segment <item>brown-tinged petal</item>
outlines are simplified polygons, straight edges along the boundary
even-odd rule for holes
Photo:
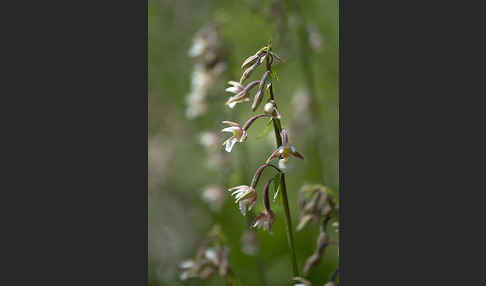
[[[261,102],[263,98],[263,89],[268,76],[270,73],[271,72],[267,70],[262,77],[260,81],[258,90],[254,98],[254,100],[252,106],[252,110],[254,111],[257,109]]]
[[[288,145],[288,134],[286,129],[282,129],[281,133],[282,145],[284,146]]]
[[[223,124],[227,124],[234,127],[240,127],[240,125],[238,123],[230,121],[222,121]]]
[[[260,56],[257,54],[251,56],[246,59],[245,60],[241,66],[241,68],[243,68],[248,65],[255,63],[253,62]]]
[[[245,70],[240,79],[240,83],[242,83],[247,79],[260,63],[261,62],[257,61],[255,63]]]

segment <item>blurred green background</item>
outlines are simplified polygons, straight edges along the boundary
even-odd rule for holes
[[[194,256],[199,244],[213,225],[219,224],[227,238],[227,243],[230,248],[230,264],[242,285],[262,285],[260,274],[264,273],[266,285],[290,285],[292,275],[282,207],[281,203],[271,203],[276,216],[272,234],[259,230],[260,255],[254,256],[242,253],[241,235],[247,227],[246,218],[241,215],[229,193],[225,191],[221,208],[215,210],[202,196],[202,191],[208,186],[230,187],[250,183],[254,172],[276,147],[272,130],[261,137],[266,120],[260,119],[251,127],[246,143],[236,143],[231,153],[226,153],[221,145],[230,133],[219,133],[224,126],[220,121],[229,120],[244,123],[250,116],[262,112],[262,106],[254,113],[248,103],[240,103],[232,110],[223,104],[231,94],[224,91],[228,80],[238,81],[242,71],[240,67],[242,61],[272,40],[274,50],[284,61],[275,66],[279,79],[273,83],[283,127],[288,129],[290,142],[305,157],[305,161],[294,159],[295,168],[286,176],[299,268],[314,251],[316,237],[319,231],[317,223],[311,224],[298,233],[294,231],[299,219],[298,190],[305,183],[320,183],[338,191],[338,134],[338,0],[320,0],[298,1],[301,10],[297,13],[289,1],[220,0],[216,1],[149,0],[148,46],[149,102],[149,285],[226,285],[217,274],[205,281],[197,279],[178,281],[178,263]],[[206,110],[193,119],[187,116],[188,101],[195,69],[203,60],[188,55],[198,32],[210,23],[215,23],[219,42],[216,62],[220,64],[221,72],[213,76],[204,96]],[[311,64],[310,69],[315,78],[315,105],[318,115],[312,116],[308,102],[309,92],[300,54],[302,41],[297,32],[300,19],[305,20],[307,53]],[[326,250],[322,263],[306,277],[315,285],[323,285],[338,263],[337,244],[331,244]],[[204,146],[200,136],[205,132],[212,132],[217,135],[217,148]],[[257,188],[259,195],[266,179],[275,173],[266,170]],[[253,73],[249,81],[259,79],[263,72],[262,66]],[[317,134],[320,156],[312,147]],[[338,232],[330,229],[331,240],[337,240]],[[254,208],[258,212],[263,208],[260,198]],[[324,176],[319,173],[319,155]]]

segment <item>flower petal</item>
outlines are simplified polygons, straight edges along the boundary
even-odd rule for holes
[[[288,145],[288,133],[286,129],[282,129],[281,133],[282,145],[284,146]]]
[[[234,86],[232,87],[237,87],[243,89],[244,87],[243,85],[236,81],[229,81],[228,84]]]
[[[241,186],[237,186],[229,189],[227,190],[230,191],[230,192],[234,190],[245,188],[249,188],[248,187],[247,185],[239,185]]]
[[[233,127],[227,127],[221,130],[221,132],[226,132],[233,133],[235,129],[236,130],[240,129],[239,127],[235,127],[231,126]]]
[[[232,149],[234,145],[234,144],[238,141],[234,139],[236,138],[229,138],[231,139],[227,140],[226,144],[226,148],[224,149],[228,152],[231,152]]]
[[[244,217],[245,215],[246,217],[247,207],[247,202],[245,201],[241,201],[239,203],[239,207],[240,211]]]
[[[229,87],[224,90],[227,92],[234,93],[236,94],[240,92],[241,90],[240,88],[236,87]]]
[[[238,123],[230,121],[222,121],[223,124],[227,124],[235,127],[239,127],[240,125]]]
[[[251,56],[246,59],[245,60],[241,66],[241,68],[243,68],[248,65],[253,63],[258,57],[258,53],[256,54]]]

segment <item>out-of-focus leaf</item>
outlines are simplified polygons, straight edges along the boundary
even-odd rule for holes
[[[260,139],[264,137],[268,132],[271,129],[272,125],[270,124],[272,120],[271,118],[266,124],[266,126],[264,130],[256,137],[256,139]]]

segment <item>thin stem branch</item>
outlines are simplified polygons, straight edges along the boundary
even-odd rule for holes
[[[277,167],[271,164],[266,163],[262,165],[256,171],[251,183],[251,187],[254,188],[255,188],[263,171],[265,168],[270,166],[272,167],[280,173],[282,173],[282,171]]]

